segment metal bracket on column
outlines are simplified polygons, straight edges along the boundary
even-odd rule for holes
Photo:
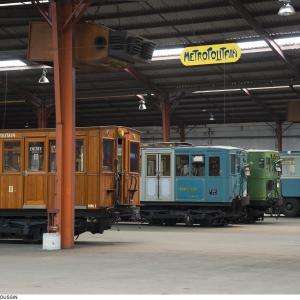
[[[88,6],[90,5],[90,1],[88,0],[80,0],[79,3],[76,4],[73,10],[73,11],[69,17],[66,21],[63,26],[63,30],[64,30],[71,24],[77,23],[78,21],[81,17],[85,11]]]
[[[52,25],[52,23],[51,18],[49,14],[48,9],[45,9],[41,6],[44,6],[37,0],[32,0],[31,3],[38,9],[40,13],[51,27]]]

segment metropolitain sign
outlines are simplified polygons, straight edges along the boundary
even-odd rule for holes
[[[183,50],[181,54],[180,59],[183,65],[188,66],[207,65],[211,64],[232,63],[236,62],[240,59],[241,55],[241,50],[237,43],[228,43],[226,44],[222,44],[199,46],[187,47]]]

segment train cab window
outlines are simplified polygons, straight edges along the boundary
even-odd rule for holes
[[[236,174],[236,165],[237,161],[236,156],[235,154],[231,154],[231,173],[232,175]]]
[[[134,142],[130,142],[130,172],[133,172],[138,173],[139,171],[139,143]]]
[[[176,176],[189,176],[189,155],[177,155],[176,158]]]
[[[236,170],[238,174],[241,172],[241,167],[240,156],[236,155]]]
[[[4,160],[4,167],[3,171],[6,172],[20,172],[21,168],[20,148],[20,143],[19,141],[15,142],[10,141],[8,142],[4,142],[4,156],[3,154]]]
[[[264,158],[260,158],[258,162],[259,167],[261,168],[265,168],[265,159]]]
[[[296,176],[296,163],[295,158],[284,158],[282,162],[282,176],[291,177]]]
[[[203,155],[193,155],[192,158],[192,176],[205,176],[205,156]]]
[[[81,139],[79,140],[80,139],[76,140],[76,151],[75,164],[75,168],[76,172],[84,172],[84,140]]]
[[[209,157],[209,176],[220,176],[220,157]]]
[[[49,143],[49,172],[55,172],[56,170],[56,141],[54,140],[50,140]]]
[[[43,171],[44,169],[44,142],[29,142],[28,145],[28,167],[29,171],[37,172],[38,171]]]
[[[160,168],[161,176],[170,176],[170,154],[161,154]]]
[[[108,139],[103,139],[103,170],[106,171],[112,171],[113,169],[113,160],[114,144],[114,140]]]
[[[153,155],[147,155],[147,176],[156,176],[156,156],[155,154]]]

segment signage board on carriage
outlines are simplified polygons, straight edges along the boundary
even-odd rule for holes
[[[0,138],[15,138],[16,136],[16,134],[14,133],[0,133]]]
[[[198,46],[188,47],[184,48],[181,54],[180,59],[183,65],[188,66],[208,65],[212,64],[231,63],[237,62],[241,56],[241,50],[237,43],[228,43],[226,44],[218,44],[212,45]]]

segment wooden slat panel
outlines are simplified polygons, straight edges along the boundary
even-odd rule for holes
[[[87,203],[88,207],[95,207],[95,208],[100,206],[99,199],[99,175],[87,175]]]
[[[22,208],[23,206],[23,176],[21,175],[16,174],[12,174],[10,175],[0,175],[0,207],[3,208],[9,208],[13,209]]]
[[[56,174],[52,173],[48,175],[47,193],[47,207],[52,208],[54,207],[55,193],[55,175]]]
[[[86,188],[86,183],[85,185],[86,178],[85,174],[76,174],[75,193],[75,205],[81,206],[85,206],[87,205]]]
[[[47,197],[46,192],[46,181],[47,183],[46,176],[43,174],[39,175],[29,175],[25,177],[25,195],[24,204],[27,205],[46,205],[47,200],[46,202]]]
[[[113,182],[113,178],[114,178],[113,174],[109,174],[103,173],[105,174],[101,174],[100,179],[100,196],[99,207],[112,207],[113,205],[113,191],[112,191],[114,183]]]

